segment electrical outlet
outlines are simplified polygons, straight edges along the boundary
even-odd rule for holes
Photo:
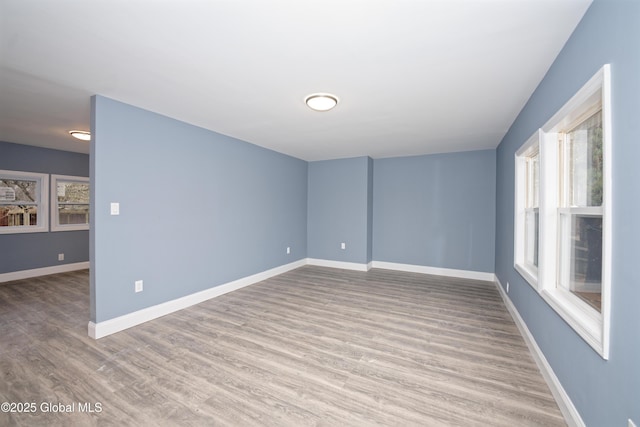
[[[347,243],[343,242],[341,244],[341,249],[344,250],[346,249],[346,244]]]
[[[630,419],[628,419],[628,427],[636,427],[636,424]]]
[[[291,248],[289,247],[286,248],[286,253],[289,254],[291,253]]]
[[[135,281],[135,292],[142,292],[143,290],[143,280],[139,280]]]
[[[510,286],[508,281],[507,283],[506,286],[506,292],[509,293]]]
[[[58,256],[58,261],[63,261],[64,259],[64,253],[59,253]]]

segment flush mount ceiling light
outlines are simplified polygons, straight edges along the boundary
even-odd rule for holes
[[[90,132],[77,130],[72,130],[68,133],[72,136],[76,138],[84,141],[88,141],[92,138]]]
[[[305,98],[305,102],[310,109],[317,111],[326,111],[330,110],[335,107],[338,103],[338,99],[335,95],[324,93],[318,93],[309,95]]]

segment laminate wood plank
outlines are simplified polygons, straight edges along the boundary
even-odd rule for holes
[[[487,426],[558,426],[566,424],[493,283],[378,269],[361,272],[306,266],[96,341],[85,335],[89,308],[87,270],[0,284],[0,401],[28,401],[62,403],[101,402],[101,413],[39,413],[33,414],[0,413],[0,425],[57,426],[113,425],[254,426]]]

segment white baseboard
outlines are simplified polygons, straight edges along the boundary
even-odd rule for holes
[[[66,272],[81,270],[89,268],[89,261],[86,262],[72,263],[27,270],[5,273],[0,274],[0,283],[31,278],[53,274],[65,273]]]
[[[585,425],[579,413],[557,377],[524,321],[517,310],[515,306],[504,290],[499,280],[496,275],[495,281],[496,285],[505,304],[514,321],[525,341],[529,349],[531,354],[551,391],[567,423],[571,427],[584,427]]]
[[[337,261],[320,259],[310,258],[306,258],[306,264],[310,265],[334,268],[361,271],[368,271],[371,267],[372,263],[363,264],[357,263]]]
[[[372,268],[377,268],[394,270],[417,273],[443,276],[461,278],[495,282],[495,274],[493,273],[454,269],[433,267],[409,264],[394,263],[379,261],[372,261]]]
[[[259,282],[302,266],[307,265],[307,259],[297,261],[227,283],[176,299],[111,319],[97,323],[89,322],[88,327],[88,334],[91,338],[98,339],[160,317],[205,301],[252,284]]]
[[[495,282],[495,273],[481,272],[424,266],[378,261],[372,261],[366,264],[319,259],[311,258],[307,258],[307,264],[310,265],[351,270],[362,271],[368,271],[372,268],[377,268],[418,273],[451,277],[488,281]]]

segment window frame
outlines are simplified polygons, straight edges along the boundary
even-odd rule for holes
[[[32,172],[5,170],[0,170],[0,178],[20,180],[28,180],[37,182],[36,189],[36,202],[32,204],[37,207],[37,225],[27,225],[0,227],[0,234],[36,233],[43,232],[48,232],[48,200],[49,178],[48,174]]]
[[[532,278],[531,270],[522,266],[524,231],[520,222],[524,206],[522,198],[523,173],[522,158],[532,143],[533,135],[516,153],[516,222],[514,242],[516,249],[514,263],[515,268],[538,292],[547,303],[606,361],[609,356],[609,346],[611,303],[612,215],[612,180],[611,176],[612,152],[611,76],[610,65],[606,63],[538,132],[540,161],[539,208],[539,221],[538,274]],[[561,259],[560,241],[562,230],[560,226],[561,215],[581,214],[602,216],[602,253],[601,308],[599,312],[560,284],[560,276],[563,264],[567,267],[567,259]],[[600,109],[602,110],[603,164],[603,198],[601,207],[568,207],[562,198],[566,195],[566,180],[563,176],[566,165],[561,164],[564,160],[559,150],[565,149],[564,134]]]
[[[89,222],[82,224],[60,224],[59,205],[57,194],[57,185],[59,181],[84,183],[90,185],[90,178],[86,177],[63,175],[51,174],[51,232],[89,230]],[[90,198],[87,204],[89,207],[89,215],[91,215],[90,208]],[[90,186],[88,190],[91,191]]]

